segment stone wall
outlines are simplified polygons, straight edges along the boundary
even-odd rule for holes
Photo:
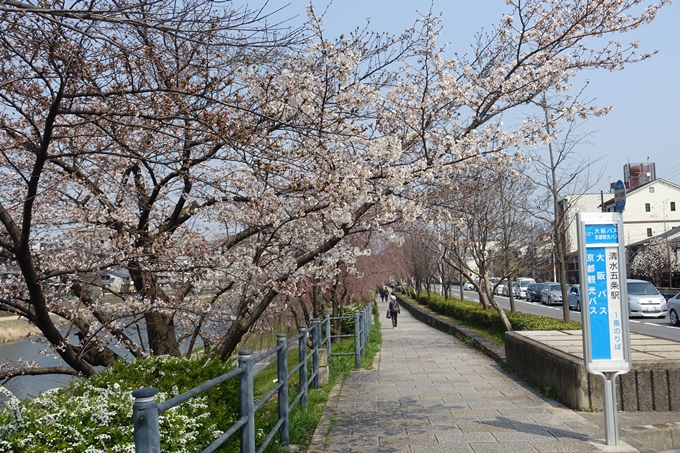
[[[542,388],[552,387],[560,400],[570,408],[580,410],[604,410],[602,377],[588,373],[582,358],[558,350],[526,336],[519,332],[506,332],[506,362],[513,367],[517,374]],[[676,360],[636,360],[633,356],[632,368],[628,373],[618,376],[616,380],[617,409],[625,412],[648,411],[680,411],[680,363]]]

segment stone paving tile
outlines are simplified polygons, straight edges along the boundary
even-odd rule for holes
[[[494,408],[490,407],[488,408],[476,408],[458,409],[450,410],[451,415],[455,418],[464,419],[477,419],[480,417],[498,417],[500,414],[500,412]]]
[[[475,432],[488,432],[492,433],[501,432],[516,432],[516,430],[511,424],[503,422],[466,422],[457,423],[458,428],[464,433]]]
[[[470,443],[470,446],[475,453],[497,453],[501,452],[506,453],[540,453],[533,445],[527,442],[507,442],[502,444],[484,443]]]
[[[493,432],[492,434],[497,441],[501,443],[512,442],[538,442],[548,440],[556,441],[556,438],[548,431],[543,429],[543,432],[526,432],[522,431],[508,432]]]
[[[342,445],[336,445],[327,447],[322,451],[325,453],[410,453],[410,450],[408,446],[388,447],[362,445],[344,444]],[[308,453],[317,453],[311,451]]]
[[[443,401],[444,398],[460,399],[462,396],[460,393],[456,392],[440,393],[436,393],[432,392],[430,393],[419,393],[417,396],[422,400],[436,400]]]
[[[546,440],[532,441],[531,443],[533,447],[541,453],[592,453],[596,451],[592,445],[584,441],[578,441],[567,439],[560,440],[556,439],[554,440]]]
[[[405,426],[406,433],[410,436],[411,435],[429,434],[433,434],[433,427],[430,423],[422,425],[409,425]],[[454,427],[450,429],[455,429]]]
[[[474,453],[471,447],[466,443],[460,443],[458,444],[453,444],[426,446],[411,446],[411,453]]]
[[[490,432],[465,432],[456,426],[457,427],[451,427],[433,426],[431,431],[436,437],[440,444],[479,442],[497,442],[496,440]]]
[[[401,436],[379,436],[380,446],[410,445],[434,445],[438,444],[436,437],[430,433],[420,434]]]

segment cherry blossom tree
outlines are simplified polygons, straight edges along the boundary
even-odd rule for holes
[[[502,308],[495,299],[495,288],[504,279],[512,280],[523,268],[528,257],[527,251],[535,240],[534,229],[526,212],[525,204],[531,191],[530,181],[513,171],[498,172],[480,168],[458,176],[455,191],[444,185],[439,192],[432,192],[433,197],[430,201],[428,212],[434,218],[446,218],[446,222],[437,223],[437,228],[431,228],[431,241],[437,241],[439,249],[444,250],[443,259],[474,285],[479,295],[479,299],[485,308],[487,301],[498,313],[507,330],[513,330]],[[490,281],[491,276],[499,277],[499,282],[495,285],[481,283]],[[511,298],[511,309],[514,310]]]
[[[548,94],[544,93],[536,103],[542,111],[546,133],[554,138],[543,148],[530,151],[535,172],[528,176],[537,186],[543,189],[536,202],[538,209],[533,210],[533,216],[550,224],[554,245],[554,257],[557,269],[557,281],[561,283],[562,300],[568,300],[568,296],[565,235],[565,231],[569,228],[568,219],[575,220],[575,216],[571,216],[560,210],[560,200],[566,194],[586,194],[601,177],[603,171],[595,172],[597,161],[576,152],[577,145],[582,144],[587,135],[577,134],[579,117],[569,116],[565,122],[563,114],[566,110],[561,107],[557,110],[552,108]],[[566,324],[570,321],[569,305],[565,303],[563,307],[563,319]],[[605,108],[598,110],[593,108],[592,113],[599,116],[607,113],[609,109]],[[576,95],[575,102],[580,98]],[[574,199],[580,198],[576,195]]]
[[[443,184],[455,192],[457,175],[478,167],[503,168],[508,162],[505,151],[549,141],[539,118],[512,127],[501,124],[503,112],[522,108],[548,89],[567,98],[570,80],[582,70],[600,68],[613,70],[647,57],[635,45],[621,46],[609,38],[651,21],[664,2],[644,8],[639,1],[508,2],[508,13],[491,33],[479,36],[471,54],[448,56],[437,42],[440,19],[427,15],[399,37],[356,31],[331,42],[323,34],[322,18],[309,9],[310,24],[302,30],[271,29],[268,15],[211,2],[145,3],[95,2],[86,6],[47,1],[37,6],[11,0],[0,3],[0,151],[3,191],[0,195],[0,245],[4,278],[0,290],[0,310],[16,313],[33,322],[67,365],[46,371],[91,375],[95,366],[117,359],[109,345],[114,342],[132,354],[181,354],[181,344],[201,338],[215,356],[229,358],[246,332],[265,314],[284,313],[288,299],[299,297],[306,281],[332,281],[371,249],[347,239],[371,231],[396,241],[395,224],[430,218],[424,204]],[[127,269],[135,290],[105,298],[95,291],[102,270]],[[591,115],[590,109],[570,102],[567,115]],[[69,341],[69,330],[82,333],[79,343]],[[0,373],[43,373],[31,368]]]
[[[651,279],[654,284],[658,285],[661,279],[662,273],[667,273],[671,270],[677,268],[677,258],[674,249],[670,246],[666,240],[659,238],[652,238],[646,246],[642,247],[634,256],[629,267],[629,273]]]

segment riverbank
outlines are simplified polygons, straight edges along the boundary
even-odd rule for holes
[[[2,316],[0,319],[0,343],[1,343],[19,340],[31,336],[41,334],[38,328],[32,325],[25,319],[14,316]]]

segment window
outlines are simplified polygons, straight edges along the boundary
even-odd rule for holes
[[[652,228],[647,228],[647,237],[652,237]]]
[[[654,193],[654,187],[649,187],[649,193]]]
[[[645,203],[645,211],[650,213],[651,209],[650,203]]]
[[[670,209],[671,211],[675,211],[676,209],[675,202],[670,202]]]

